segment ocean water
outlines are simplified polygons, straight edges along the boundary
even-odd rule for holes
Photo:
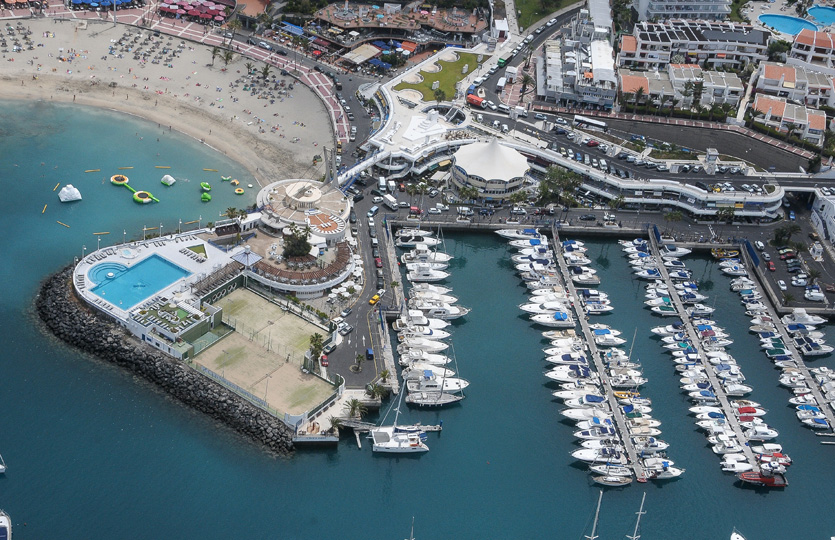
[[[16,538],[169,538],[394,539],[407,537],[414,516],[416,537],[422,540],[457,538],[579,538],[588,531],[599,491],[571,458],[573,427],[562,421],[543,370],[541,329],[532,327],[517,308],[527,297],[514,272],[506,245],[491,235],[446,235],[447,250],[454,256],[450,283],[462,304],[474,309],[465,321],[455,324],[453,338],[460,376],[471,382],[462,405],[438,412],[404,409],[401,421],[444,422],[444,433],[429,435],[430,452],[418,458],[373,455],[367,440],[361,449],[347,436],[336,449],[298,452],[291,458],[276,458],[213,421],[179,404],[127,372],[74,352],[40,331],[31,306],[39,281],[96,243],[95,231],[141,236],[142,225],[171,227],[179,219],[217,219],[218,213],[243,199],[235,196],[201,205],[196,182],[227,172],[246,182],[240,168],[201,145],[134,119],[85,109],[5,102],[0,103],[0,180],[7,196],[0,199],[3,296],[0,302],[0,337],[4,346],[0,399],[0,450],[10,468],[0,479],[0,506],[13,516]],[[591,241],[590,254],[617,309],[601,319],[622,330],[627,338],[638,328],[634,354],[642,360],[650,382],[646,387],[677,465],[688,469],[684,477],[672,483],[636,485],[604,494],[599,531],[601,538],[620,538],[631,531],[643,491],[648,494],[642,528],[644,539],[689,538],[727,538],[735,525],[750,539],[825,538],[835,532],[828,494],[834,479],[831,451],[795,420],[773,369],[750,334],[737,297],[728,291],[728,281],[708,259],[692,258],[689,263],[716,303],[719,324],[727,327],[737,341],[731,348],[756,390],[752,397],[770,410],[766,420],[781,431],[780,440],[795,460],[786,491],[769,493],[735,487],[694,426],[667,354],[648,330],[662,321],[642,308],[643,288],[629,277],[626,261],[616,244]],[[149,188],[163,202],[140,207],[101,177],[112,168],[132,165],[131,184]],[[76,184],[85,200],[61,206],[51,188],[58,182]],[[155,164],[171,164],[173,176],[191,179],[169,189],[161,186]],[[82,170],[101,167],[102,173],[87,177]],[[202,167],[223,171],[203,174]],[[814,362],[831,366],[831,358]]]

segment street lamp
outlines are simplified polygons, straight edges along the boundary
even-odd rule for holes
[[[85,255],[86,249],[86,245],[83,245],[82,248],[82,254],[81,258],[83,259]]]
[[[100,249],[100,246],[101,236],[97,236],[97,251],[101,250]]]
[[[127,230],[123,229],[123,246],[126,242],[126,231]]]

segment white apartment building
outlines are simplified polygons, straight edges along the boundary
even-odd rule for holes
[[[690,108],[696,101],[705,106],[728,104],[737,107],[744,92],[743,82],[737,75],[732,73],[703,70],[698,65],[688,64],[668,64],[667,74],[675,91],[675,97],[678,101],[678,108]],[[696,96],[687,90],[687,82],[702,83],[702,96]]]
[[[762,62],[755,74],[756,80],[755,87],[758,92],[772,95],[803,103],[811,107],[818,107],[822,105],[833,105],[833,77],[816,71],[807,70],[803,67],[771,62]]]
[[[796,35],[791,49],[787,55],[787,64],[803,67],[808,70],[815,71],[835,76],[835,36],[831,33],[805,29]]]
[[[792,133],[800,138],[818,145],[822,145],[826,128],[826,114],[822,111],[807,108],[802,105],[797,105],[787,102],[786,98],[771,96],[764,94],[757,94],[752,107],[753,111],[758,111],[763,114],[756,117],[755,122],[774,128],[782,132],[788,132],[789,126],[793,128]]]
[[[680,19],[699,20],[724,20],[731,12],[731,0],[636,0],[632,3],[637,12],[639,21],[654,20]]]
[[[544,100],[565,104],[612,109],[617,95],[617,77],[614,64],[613,35],[613,22],[608,0],[588,0],[588,9],[584,9],[570,22],[565,36],[546,43],[536,61],[537,95]]]
[[[717,67],[741,68],[750,62],[760,62],[767,59],[767,53],[769,34],[750,25],[740,23],[679,20],[671,20],[658,23],[642,22],[636,24],[632,35],[622,35],[620,43],[620,50],[617,61],[617,66],[648,70],[664,69],[668,64],[698,64],[704,68]]]

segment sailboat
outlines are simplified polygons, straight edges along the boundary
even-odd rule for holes
[[[745,537],[739,532],[734,528],[730,536],[730,540],[745,540]]]
[[[370,430],[370,436],[373,442],[372,447],[372,452],[393,453],[420,453],[427,452],[429,449],[423,440],[426,437],[425,432],[418,430],[399,430],[397,425],[403,393],[401,391],[395,411],[395,417],[393,425],[376,427]]]
[[[637,518],[634,530],[632,535],[626,535],[626,538],[629,538],[631,540],[637,540],[641,537],[638,533],[641,517],[645,513],[643,510],[646,494],[644,491],[642,498],[642,501],[638,512],[637,513]]]
[[[599,537],[596,533],[599,517],[599,513],[602,501],[603,492],[601,489],[599,496],[595,513],[593,525],[592,530],[590,535],[584,536],[587,540],[595,540]]]

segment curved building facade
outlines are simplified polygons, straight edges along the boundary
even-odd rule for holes
[[[479,192],[480,197],[502,200],[508,197],[523,186],[529,166],[527,158],[515,149],[499,144],[495,138],[488,142],[470,144],[462,147],[453,154],[452,183],[459,189],[469,186],[475,187]]]

